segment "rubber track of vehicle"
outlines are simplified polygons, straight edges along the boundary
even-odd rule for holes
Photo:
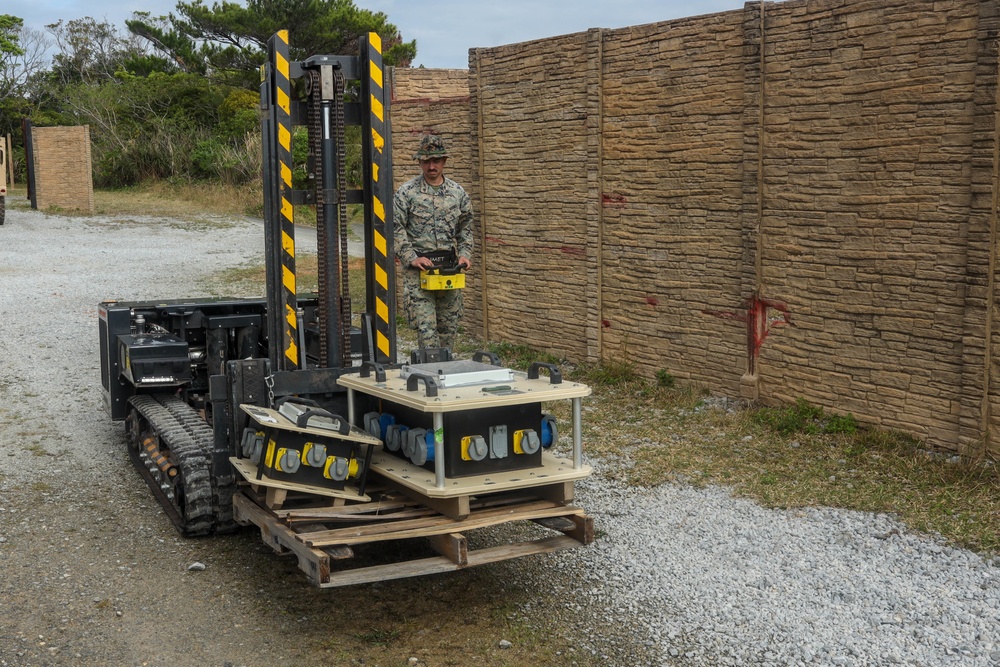
[[[219,474],[213,470],[212,480],[213,484],[213,498],[215,514],[215,523],[212,530],[216,533],[228,533],[233,532],[239,528],[239,524],[235,521],[233,513],[233,497],[237,489],[236,478],[231,466],[227,463],[228,474]]]
[[[216,471],[211,463],[214,446],[214,432],[207,422],[188,404],[176,397],[163,397],[170,399],[163,401],[164,407],[180,422],[191,436],[206,443],[204,451],[209,461],[213,498],[213,514],[214,518],[213,531],[217,533],[233,532],[238,526],[233,517],[232,498],[236,490],[235,472],[227,462],[222,472]]]
[[[175,502],[176,508],[184,519],[183,534],[187,536],[197,536],[209,534],[215,524],[214,493],[211,475],[211,452],[214,438],[211,430],[188,405],[175,396],[136,395],[129,399],[130,404],[137,409],[159,437],[164,449],[169,450],[171,462],[180,470],[180,483],[183,487],[183,508]]]

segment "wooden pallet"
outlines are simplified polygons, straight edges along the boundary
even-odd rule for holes
[[[469,516],[460,520],[453,519],[402,494],[391,491],[372,491],[372,501],[331,506],[326,502],[295,505],[291,498],[282,509],[269,509],[264,497],[246,486],[233,498],[235,519],[245,525],[254,524],[260,529],[263,541],[279,553],[296,555],[300,569],[321,589],[454,571],[468,567],[590,544],[594,538],[593,519],[579,508],[523,493],[471,498]],[[416,538],[424,538],[439,556],[368,566],[349,566],[355,546]],[[553,531],[553,535],[531,540],[471,550],[465,533],[515,521],[530,521]]]

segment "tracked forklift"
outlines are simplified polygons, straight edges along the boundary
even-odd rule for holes
[[[492,353],[476,353],[471,360],[452,359],[451,350],[416,350],[401,364],[396,347],[389,98],[384,89],[381,44],[375,32],[360,39],[358,55],[290,59],[287,31],[272,36],[261,85],[266,297],[102,302],[99,306],[102,385],[106,407],[113,421],[124,421],[130,457],[179,531],[188,536],[227,532],[253,523],[276,552],[294,554],[314,584],[328,587],[435,572],[589,543],[593,538],[593,520],[573,505],[573,482],[591,473],[581,459],[580,400],[591,392],[585,385],[563,381],[557,367],[537,363],[526,373],[506,369]],[[331,571],[331,562],[351,558],[355,546],[423,536],[439,556],[404,563]],[[312,204],[317,212],[317,293],[299,293],[296,280],[294,206]],[[554,533],[528,542],[470,551],[463,531],[514,521],[533,521]],[[354,315],[349,290],[347,205],[363,206],[365,305]],[[345,179],[345,126],[361,126],[363,186],[352,190]],[[559,432],[556,419],[542,410],[544,402],[571,401],[572,456],[553,455]],[[292,142],[298,126],[305,126],[309,145],[308,188],[293,185]]]

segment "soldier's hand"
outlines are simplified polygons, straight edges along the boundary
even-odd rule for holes
[[[433,268],[434,264],[430,259],[426,257],[421,257],[419,256],[411,262],[411,266],[417,269],[421,270]]]
[[[471,262],[468,258],[464,257],[459,257],[458,262],[458,266],[463,269],[467,270],[471,268]]]

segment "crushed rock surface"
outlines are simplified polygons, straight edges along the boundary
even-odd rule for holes
[[[459,645],[450,627],[482,618],[485,627],[498,616],[520,628],[545,619],[548,664],[669,665],[887,665],[987,667],[1000,665],[1000,563],[911,531],[891,516],[820,508],[773,510],[731,496],[725,489],[670,484],[650,489],[625,488],[597,474],[577,485],[577,503],[595,516],[598,540],[589,547],[484,566],[451,574],[324,591],[310,587],[293,562],[276,557],[252,529],[224,537],[190,540],[177,535],[127,460],[122,424],[111,424],[102,407],[96,304],[103,301],[207,296],[204,279],[215,271],[262,261],[263,235],[260,220],[209,219],[192,222],[153,218],[65,217],[9,208],[0,232],[0,316],[4,324],[0,348],[0,665],[301,665],[378,664],[377,658],[338,650],[338,631],[355,638],[373,627],[403,627],[399,651],[381,664],[508,664],[519,643],[499,626],[491,642],[499,653]],[[542,529],[505,526],[480,540],[500,540]]]

